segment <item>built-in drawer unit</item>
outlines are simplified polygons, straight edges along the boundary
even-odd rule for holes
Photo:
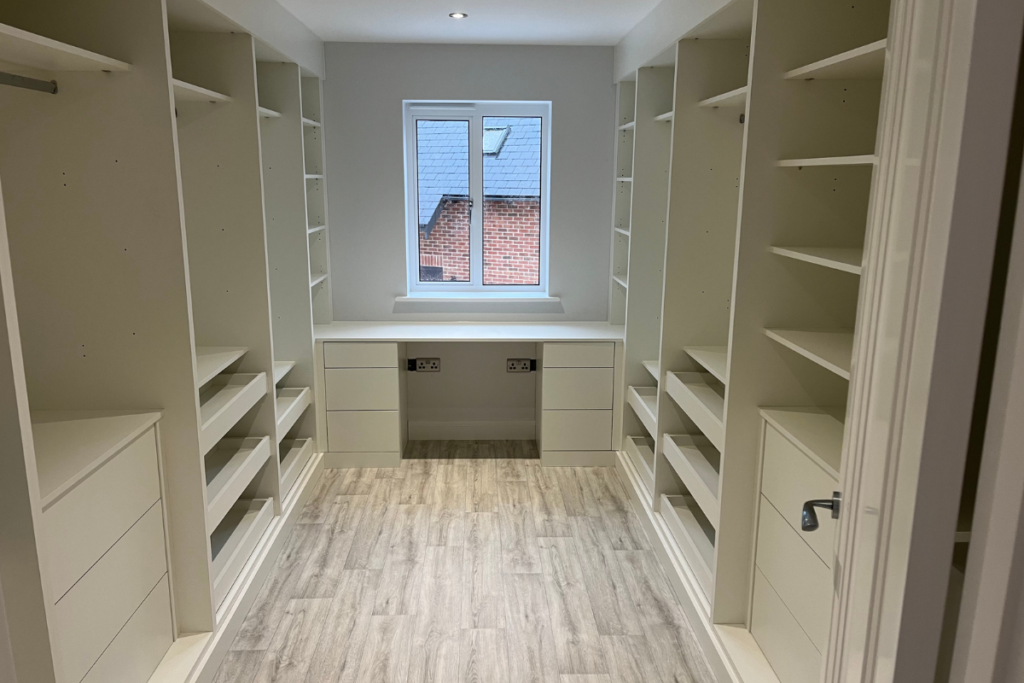
[[[542,402],[544,410],[611,410],[613,399],[613,368],[548,368],[543,372],[542,389]]]
[[[557,410],[544,412],[542,428],[542,447],[544,451],[606,451],[611,450],[612,410]]]
[[[614,370],[615,344],[608,342],[565,343],[544,343],[539,397],[541,410],[540,446],[543,460],[548,464],[605,464],[586,460],[601,452],[611,453],[614,394]]]
[[[400,450],[399,411],[327,411],[328,448],[332,452],[358,452],[362,453],[379,452],[396,452]]]
[[[326,370],[326,403],[328,411],[377,410],[399,410],[399,391],[397,370],[393,368],[332,368]]]
[[[560,342],[558,343],[544,343],[543,368],[564,368],[597,367],[610,368],[614,366],[614,342]]]

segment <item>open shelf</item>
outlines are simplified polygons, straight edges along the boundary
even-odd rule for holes
[[[884,71],[885,54],[887,39],[883,39],[786,72],[783,77],[790,80],[797,79],[807,80],[822,79],[881,79]]]
[[[624,177],[618,177],[615,179],[619,182],[630,183],[632,183],[633,179],[632,177],[628,177],[622,176]]]
[[[302,122],[304,127],[317,128],[321,127],[321,123],[311,119],[303,117]]]
[[[321,231],[327,227],[324,225],[318,225],[316,226],[311,226],[307,228],[307,235],[311,235]]]
[[[324,176],[322,175],[324,174],[305,174],[305,179],[308,180],[322,180]]]
[[[41,506],[44,511],[67,492],[89,477],[125,447],[160,419],[160,412],[135,413],[116,411],[32,411],[31,418]]]
[[[627,400],[651,436],[656,438],[657,432],[657,389],[653,387],[634,387],[630,386],[627,393]]]
[[[6,62],[52,72],[66,71],[70,72],[101,71],[126,72],[133,68],[130,64],[19,29],[8,25],[0,24],[0,61]]]
[[[710,373],[688,372],[666,373],[666,390],[669,395],[689,417],[719,451],[724,449],[724,391],[718,381]]]
[[[663,439],[663,451],[666,458],[713,527],[718,530],[720,512],[719,497],[720,453],[705,437],[689,435],[666,435]]]
[[[265,107],[259,106],[258,111],[260,117],[266,119],[279,118],[282,116],[280,112],[275,111]]]
[[[238,360],[249,350],[245,347],[196,347],[196,373],[199,386],[203,386]]]
[[[311,390],[307,387],[302,388],[290,388],[278,389],[276,393],[276,407],[278,440],[281,441],[288,432],[295,424],[302,413],[311,404]]]
[[[839,477],[844,433],[844,425],[842,413],[811,407],[760,408],[760,413],[763,418],[788,438],[811,459],[817,463],[838,481]]]
[[[701,365],[717,379],[724,384],[727,384],[727,347],[723,346],[690,346],[683,349],[692,359]]]
[[[624,289],[628,289],[628,280],[619,276],[612,276],[613,281]]]
[[[196,85],[190,84],[175,78],[172,81],[175,99],[176,102],[196,102],[223,103],[231,101],[231,98],[225,95]]]
[[[660,122],[671,122],[674,117],[674,111],[669,111],[655,117],[653,121]]]
[[[714,570],[714,529],[706,529],[697,516],[696,504],[692,496],[670,496],[662,494],[660,511],[680,550],[697,579],[706,596],[710,599],[713,592]]]
[[[744,86],[703,100],[698,102],[698,107],[707,108],[745,108],[749,86]]]
[[[626,436],[623,442],[625,452],[632,462],[638,474],[649,492],[654,492],[654,457],[653,440],[648,437],[640,436]]]
[[[768,337],[799,354],[845,379],[849,380],[853,346],[853,334],[848,332],[832,332],[766,329],[765,333]]]
[[[207,489],[207,532],[212,533],[221,522],[241,496],[268,459],[271,453],[269,437],[235,438],[222,439],[205,457]]]
[[[291,440],[287,439],[282,441],[280,446],[281,458],[281,498],[286,498],[314,451],[313,439],[305,439]]]
[[[872,165],[877,163],[877,157],[874,155],[850,155],[848,156],[824,157],[780,160],[776,162],[778,167],[793,168],[828,166]]]
[[[274,361],[274,385],[279,384],[283,379],[295,366],[295,361]]]
[[[614,230],[615,232],[620,234],[627,238],[631,237],[630,236],[630,231],[628,230],[616,227]]]
[[[860,275],[862,270],[863,254],[863,248],[792,247],[769,247],[772,253],[789,258],[853,274]]]
[[[311,288],[316,286],[322,283],[328,278],[328,274],[324,273],[311,276],[310,285]]]
[[[217,375],[201,392],[199,397],[201,422],[200,435],[201,455],[206,455],[227,433],[267,392],[266,373],[250,374]]]
[[[215,604],[219,607],[242,570],[246,562],[272,521],[274,508],[272,499],[243,499],[234,504],[210,538],[212,560],[213,590]]]
[[[660,382],[660,361],[643,361],[642,364],[647,371],[649,372],[656,382]]]
[[[635,127],[635,121],[632,121],[618,126],[618,130],[623,131],[633,130]]]

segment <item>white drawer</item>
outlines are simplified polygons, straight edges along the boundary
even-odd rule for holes
[[[43,526],[48,552],[49,581],[55,601],[64,595],[128,529],[146,513],[160,497],[160,490],[155,431],[150,429],[43,513]]]
[[[396,343],[364,343],[342,342],[324,342],[324,352],[325,368],[398,368],[398,352]]]
[[[614,366],[614,342],[591,342],[577,343],[545,343],[543,351],[543,368],[572,367],[605,367],[609,368]]]
[[[88,572],[55,606],[55,617],[59,638],[59,658],[67,681],[80,681],[166,573],[166,564],[161,506],[157,503]]]
[[[328,447],[329,452],[395,452],[400,450],[399,417],[398,411],[329,411],[327,415]]]
[[[544,410],[542,416],[542,450],[547,451],[602,451],[611,449],[612,410],[568,410],[550,411]]]
[[[821,674],[821,656],[761,572],[755,568],[754,591],[751,621],[751,632],[779,679],[784,683],[819,683]]]
[[[551,368],[544,371],[541,378],[542,384],[542,409],[549,410],[581,409],[586,410],[611,410],[613,402],[613,368]]]
[[[326,369],[326,409],[330,411],[347,410],[399,410],[398,370],[393,368],[345,368],[345,369]]]
[[[166,574],[149,595],[85,677],[82,683],[143,683],[148,681],[173,642],[168,579]]]
[[[832,604],[832,583],[830,570],[816,555],[798,534],[805,535],[792,529],[763,495],[761,499],[757,541],[756,564],[775,591],[819,651],[824,651],[827,645]]]
[[[764,460],[761,491],[779,511],[792,529],[801,533],[801,537],[828,567],[832,566],[833,540],[836,524],[827,510],[818,510],[819,529],[811,534],[799,532],[803,502],[814,499],[829,499],[839,484],[827,472],[810,459],[772,426],[765,423]]]

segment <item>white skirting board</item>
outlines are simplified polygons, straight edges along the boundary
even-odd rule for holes
[[[746,627],[712,624],[708,611],[706,600],[692,573],[686,566],[663,519],[643,501],[646,491],[627,454],[621,451],[617,453],[616,465],[635,510],[651,541],[657,557],[693,628],[699,643],[717,680],[723,683],[779,683],[778,678]]]
[[[217,613],[217,628],[213,633],[193,634],[182,634],[172,646],[148,683],[211,683],[234,638],[265,580],[274,566],[292,529],[323,470],[323,454],[316,453],[310,459],[291,492],[282,505],[282,514],[273,520],[267,532],[250,557],[236,584],[232,587]]]
[[[532,440],[536,438],[536,425],[534,420],[526,421],[453,421],[449,422],[421,421],[409,421],[408,426],[410,440],[517,440]]]

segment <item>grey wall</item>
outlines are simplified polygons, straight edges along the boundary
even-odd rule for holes
[[[325,43],[326,75],[324,90],[334,320],[478,320],[502,318],[544,320],[606,320],[609,294],[609,261],[612,205],[614,124],[613,47],[578,47]],[[451,304],[429,309],[422,305],[395,304],[395,297],[406,295],[406,235],[402,100],[551,100],[552,106],[549,294],[561,297],[561,306],[509,308],[507,304],[468,309]]]

